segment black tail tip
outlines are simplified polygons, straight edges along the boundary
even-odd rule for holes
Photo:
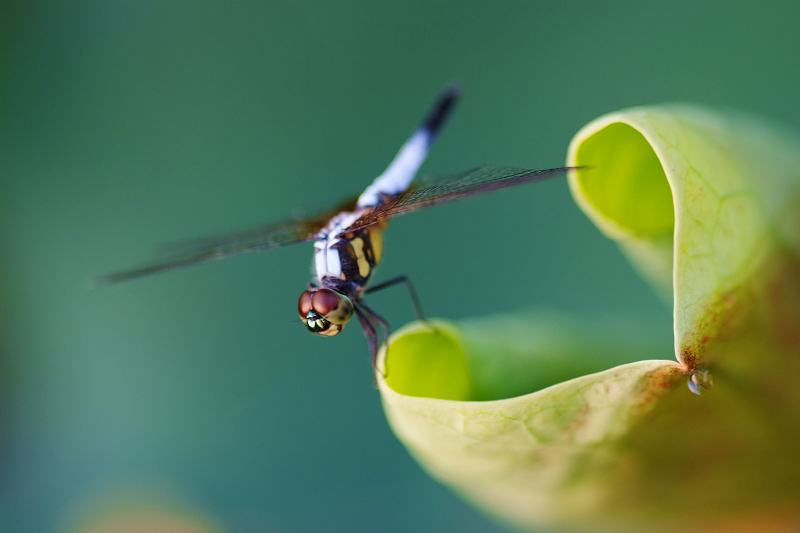
[[[459,84],[453,83],[446,88],[442,93],[440,99],[443,100],[456,100],[460,97],[463,92]]]
[[[452,84],[443,91],[437,100],[429,114],[426,118],[423,124],[424,128],[435,134],[439,131],[447,118],[451,113],[462,92],[460,87],[456,84]]]

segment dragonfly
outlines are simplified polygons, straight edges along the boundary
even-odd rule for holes
[[[418,297],[408,277],[404,275],[370,286],[374,272],[381,260],[383,245],[382,235],[390,218],[476,194],[564,175],[570,168],[535,170],[502,166],[482,166],[449,176],[414,179],[417,173],[460,97],[460,90],[453,86],[443,92],[385,170],[361,194],[320,215],[293,219],[230,234],[175,244],[158,260],[143,266],[98,277],[93,280],[93,286],[114,284],[208,261],[310,241],[314,242],[314,280],[299,297],[298,312],[302,322],[311,333],[321,336],[337,336],[355,314],[367,338],[374,365],[378,356],[381,329],[385,340],[390,332],[388,322],[368,306],[364,299],[365,295],[401,283],[406,285],[419,317],[423,317]]]

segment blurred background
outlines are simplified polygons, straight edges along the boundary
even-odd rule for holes
[[[234,230],[325,207],[359,192],[386,166],[441,90],[454,81],[464,89],[464,98],[422,171],[445,175],[485,163],[537,168],[562,166],[571,135],[600,114],[635,105],[680,100],[748,109],[799,126],[800,3],[788,2],[375,2],[19,1],[0,1],[0,531],[89,531],[119,510],[148,509],[151,532],[181,521],[190,531],[271,532],[354,531],[436,531],[495,532],[504,530],[426,476],[389,431],[373,382],[367,344],[355,323],[336,339],[314,338],[297,322],[296,300],[308,281],[312,247],[301,245],[219,261],[99,290],[86,290],[87,278],[143,262],[156,244]],[[671,312],[573,204],[563,179],[472,199],[395,219],[385,235],[386,249],[377,280],[405,273],[414,281],[428,315],[457,319],[537,306],[575,313],[624,313],[650,317],[671,328]],[[415,318],[409,297],[400,286],[369,298],[396,328]]]

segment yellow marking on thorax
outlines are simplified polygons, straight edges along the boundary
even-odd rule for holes
[[[350,241],[350,243],[353,248],[361,277],[365,278],[369,276],[370,272],[370,265],[364,253],[364,241],[360,238],[355,238]]]
[[[375,266],[381,261],[383,245],[382,236],[382,230],[386,227],[386,223],[384,221],[383,223],[372,226],[368,228],[369,236],[374,258]]]

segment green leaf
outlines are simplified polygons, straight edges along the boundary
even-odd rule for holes
[[[614,239],[647,279],[674,305],[674,328],[631,321],[569,318],[544,312],[470,320],[457,325],[440,322],[411,325],[392,337],[378,381],[389,423],[414,457],[432,475],[484,510],[517,527],[577,531],[781,531],[800,526],[800,369],[800,139],[791,131],[746,114],[684,105],[669,105],[627,110],[599,118],[580,130],[569,147],[568,165],[589,167],[570,174],[570,186],[577,203],[605,235]],[[713,388],[696,387],[699,397],[686,386],[689,379],[713,378]]]

